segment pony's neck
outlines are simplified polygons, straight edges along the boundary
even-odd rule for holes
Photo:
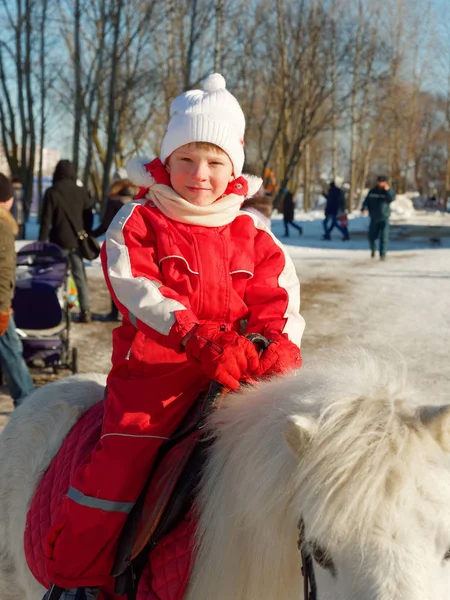
[[[187,600],[244,600],[260,598],[291,600],[298,600],[302,584],[300,552],[297,547],[299,512],[292,504],[298,463],[288,449],[284,439],[286,413],[273,406],[273,394],[266,388],[254,393],[246,392],[245,396],[233,398],[233,406],[219,410],[216,418],[220,424],[220,433],[204,473],[202,486],[198,499],[199,519],[197,536],[198,548],[190,585],[186,596]]]

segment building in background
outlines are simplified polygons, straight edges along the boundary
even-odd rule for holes
[[[43,177],[51,177],[56,166],[61,157],[59,150],[44,148],[43,151]],[[4,151],[3,147],[0,143],[0,172],[11,176],[9,166]],[[35,175],[37,176],[39,168],[39,157],[40,149],[38,146],[35,151]],[[18,151],[20,154],[21,148],[19,145]]]

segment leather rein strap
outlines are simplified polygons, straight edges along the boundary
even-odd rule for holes
[[[317,600],[317,592],[316,583],[313,566],[313,561],[311,555],[306,551],[304,543],[304,534],[305,528],[303,518],[301,518],[298,524],[299,536],[298,543],[298,547],[300,551],[302,560],[302,573],[304,581],[304,600]]]

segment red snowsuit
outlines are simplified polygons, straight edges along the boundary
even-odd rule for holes
[[[146,480],[158,448],[173,432],[198,395],[209,383],[198,364],[188,361],[180,342],[197,323],[213,322],[228,330],[240,331],[242,320],[247,320],[246,332],[260,332],[268,338],[284,333],[299,346],[305,323],[299,313],[299,284],[292,262],[274,236],[251,214],[240,211],[230,224],[218,227],[189,225],[167,218],[151,201],[144,198],[124,206],[111,224],[101,254],[103,269],[110,292],[123,315],[123,324],[113,331],[112,369],[108,378],[104,421],[101,440],[73,478],[54,527],[48,532],[46,553],[49,578],[54,583],[66,587],[99,585],[107,581],[110,574],[119,535],[127,516]]]

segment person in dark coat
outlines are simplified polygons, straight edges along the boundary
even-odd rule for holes
[[[14,203],[11,212],[18,226],[18,233],[16,239],[22,240],[25,239],[25,209],[24,205],[25,197],[25,192],[22,184],[19,179],[16,177],[11,180],[12,182],[14,197]]]
[[[125,204],[129,203],[135,196],[138,190],[129,179],[119,179],[112,184],[109,190],[104,214],[99,226],[90,233],[95,237],[99,237],[105,234],[115,216]],[[106,319],[112,321],[119,321],[119,310],[111,297],[111,309],[110,314],[106,315]]]
[[[6,176],[0,173],[0,320],[0,364],[9,392],[16,408],[23,400],[34,389],[34,385],[23,357],[23,348],[21,340],[17,332],[11,307],[15,283],[16,255],[14,241],[18,231],[18,226],[11,213],[14,200],[14,191],[12,183]]]
[[[388,246],[389,236],[389,220],[391,212],[391,203],[395,200],[396,194],[390,187],[386,176],[379,176],[377,180],[377,186],[369,191],[361,209],[363,214],[368,211],[370,219],[368,235],[372,258],[375,258],[376,248],[376,242],[379,238],[379,244],[380,260],[385,260]]]
[[[350,239],[347,227],[339,220],[339,216],[345,214],[345,198],[341,189],[333,181],[330,182],[328,192],[322,195],[326,198],[325,217],[323,221],[324,233],[323,240],[331,240],[331,233],[335,226],[343,235],[343,241],[346,241]]]
[[[283,217],[285,233],[284,237],[289,237],[289,231],[288,226],[290,225],[296,229],[301,236],[303,232],[302,227],[294,222],[294,200],[293,195],[288,188],[285,188],[282,195],[283,201]]]
[[[49,241],[56,244],[67,252],[73,276],[77,289],[80,306],[80,322],[89,322],[91,318],[89,295],[85,270],[81,253],[79,247],[79,242],[76,232],[83,230],[90,233],[93,221],[92,206],[92,201],[86,189],[78,185],[75,170],[70,160],[60,160],[56,166],[53,177],[53,185],[45,193],[43,200],[43,205],[39,238],[40,241]]]

